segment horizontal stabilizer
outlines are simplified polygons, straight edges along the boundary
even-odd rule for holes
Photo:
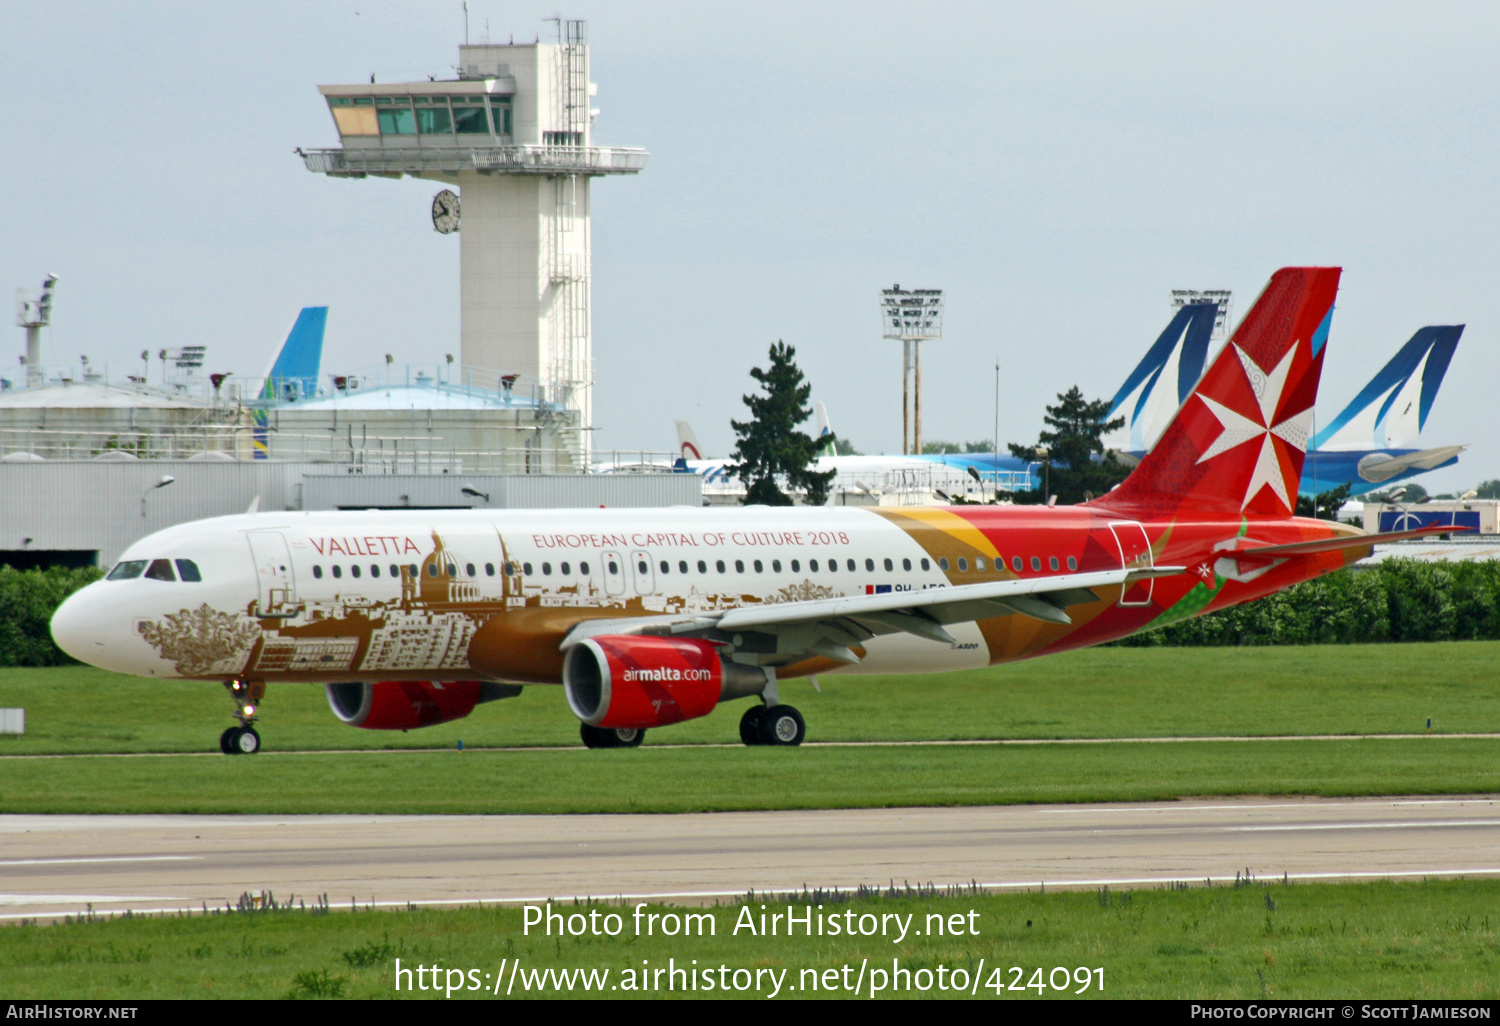
[[[1435,525],[1404,531],[1369,534],[1347,535],[1329,539],[1243,549],[1232,553],[1237,559],[1248,556],[1277,557],[1313,554],[1365,547],[1378,544],[1429,536],[1459,533],[1473,530],[1469,527]]]
[[[1375,453],[1360,460],[1357,466],[1359,476],[1369,482],[1377,484],[1387,481],[1410,470],[1431,470],[1448,462],[1466,449],[1468,445],[1453,445],[1428,449],[1397,456]]]

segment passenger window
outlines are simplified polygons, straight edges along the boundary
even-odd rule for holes
[[[564,576],[571,576],[571,563],[565,562],[561,564],[561,574]]]
[[[419,567],[415,564],[408,564],[407,570],[411,577],[415,578],[419,576]]]
[[[485,563],[485,570],[486,576],[493,577],[495,574],[495,567],[493,563]]]
[[[332,574],[334,578],[342,578],[342,570],[341,565],[336,564],[332,566]]]
[[[194,561],[187,559],[179,559],[175,561],[180,579],[185,582],[201,582],[201,576],[199,570]]]
[[[685,574],[689,572],[689,564],[684,560],[680,560],[678,565],[679,567],[679,572]]]
[[[753,563],[753,567],[755,572],[759,573],[763,572],[763,564],[761,560],[755,560]]]
[[[453,564],[448,564],[446,568],[448,577],[457,577],[457,567]]]
[[[846,563],[848,571],[853,572],[856,570],[856,562],[852,559],[847,559]]]
[[[865,558],[865,568],[867,572],[873,572],[875,568],[874,561],[870,558]]]
[[[941,570],[947,572],[950,568],[949,562],[946,557],[940,557],[938,562]]]
[[[800,571],[800,565],[799,560],[793,559],[790,563],[791,570],[795,573]]]
[[[659,565],[661,573],[666,574],[670,574],[670,561],[662,560]]]
[[[911,571],[912,567],[911,559],[907,558],[903,558],[902,562],[902,566],[904,571]]]
[[[321,565],[314,565],[312,569],[313,577],[320,580],[323,576],[323,571]]]
[[[380,569],[378,565],[372,564],[370,567],[370,576],[373,578],[380,578]]]
[[[780,560],[772,560],[772,571],[779,574],[782,570],[782,565]]]
[[[1052,571],[1055,571],[1059,570],[1059,561],[1057,557],[1054,556],[1049,558],[1049,566]]]
[[[427,564],[428,577],[436,577],[438,573],[438,569],[435,563]]]
[[[722,574],[726,572],[726,566],[724,560],[717,560],[716,563],[716,568],[718,572]]]
[[[151,579],[163,581],[175,581],[176,579],[169,560],[163,559],[157,559],[151,561],[144,575],[147,579]]]
[[[697,563],[697,569],[700,574],[707,574],[707,565],[705,561],[699,560]]]
[[[610,560],[607,565],[608,572],[612,575],[616,575],[620,573],[619,564],[613,560]],[[529,564],[528,566],[528,573],[529,571]]]
[[[590,575],[590,565],[586,562],[580,562],[580,573],[585,576]]]
[[[522,571],[525,576],[530,576],[533,572],[533,565],[526,561],[522,566]]]
[[[357,564],[351,565],[351,575],[356,579],[361,576],[361,567]]]
[[[1075,557],[1070,556],[1067,559],[1068,570],[1072,571],[1076,571],[1078,566],[1077,561]]]
[[[137,578],[142,574],[147,564],[146,560],[135,560],[131,561],[123,561],[117,564],[107,577],[108,580],[121,580]]]
[[[957,561],[958,568],[960,572],[968,572],[968,561],[966,557],[959,557]]]
[[[894,567],[893,561],[889,558],[885,558],[884,561],[884,567],[886,571],[893,571]]]
[[[398,565],[392,564],[389,568],[389,573],[392,578],[396,578],[400,576],[400,569]]]
[[[469,562],[466,566],[466,575],[471,578],[477,575],[476,574],[475,565]],[[564,574],[568,571],[564,570]]]
[[[819,568],[818,560],[814,559],[809,561],[809,568],[811,572],[817,572]]]
[[[830,559],[827,564],[829,572],[837,572],[838,568],[838,564],[836,559]]]
[[[1039,557],[1031,557],[1030,563],[1032,571],[1038,571],[1041,569],[1041,565]]]
[[[985,560],[983,557],[976,557],[974,561],[974,567],[976,571],[980,572],[984,571],[986,567]]]
[[[1012,558],[1012,566],[1014,571],[1018,573],[1023,570],[1023,562],[1021,557],[1016,556]]]
[[[637,572],[643,575],[647,574],[649,569],[648,564],[645,560],[638,560]]]
[[[744,564],[742,560],[735,560],[735,569],[737,573],[744,573]]]
[[[503,563],[503,571],[505,576],[514,576],[516,572],[514,564],[509,562]]]
[[[920,561],[921,568],[924,572],[930,570],[931,565],[928,559],[924,557]]]

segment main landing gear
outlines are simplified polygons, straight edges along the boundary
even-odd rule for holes
[[[787,746],[801,745],[806,735],[805,721],[799,711],[790,705],[768,704],[751,706],[741,718],[739,729],[741,741],[748,746],[766,745]]]
[[[580,733],[583,743],[589,748],[607,748],[636,747],[640,746],[646,733],[645,729],[623,728],[604,728],[581,724]]]
[[[220,749],[225,755],[256,754],[261,748],[261,739],[253,724],[257,718],[257,711],[264,694],[265,686],[263,681],[232,680],[225,682],[225,686],[235,704],[235,716],[240,725],[226,729],[220,736]]]

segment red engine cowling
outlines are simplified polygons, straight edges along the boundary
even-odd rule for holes
[[[568,652],[562,680],[571,709],[584,723],[597,727],[646,729],[704,716],[713,710],[723,695],[724,669],[715,644],[695,639],[602,635],[584,640]]]
[[[442,683],[385,681],[380,682],[331,683],[325,686],[328,700],[334,714],[343,722],[352,726],[380,730],[406,730],[448,722],[469,715],[481,699],[482,682],[472,681]]]

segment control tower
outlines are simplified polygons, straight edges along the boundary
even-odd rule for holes
[[[319,86],[339,134],[340,148],[299,150],[309,171],[347,178],[412,176],[445,183],[431,204],[434,230],[461,233],[461,362],[468,381],[535,381],[537,427],[548,426],[587,465],[592,424],[591,281],[591,178],[640,173],[648,156],[643,149],[592,146],[592,95],[585,21],[559,21],[557,43],[460,45],[456,79]]]

